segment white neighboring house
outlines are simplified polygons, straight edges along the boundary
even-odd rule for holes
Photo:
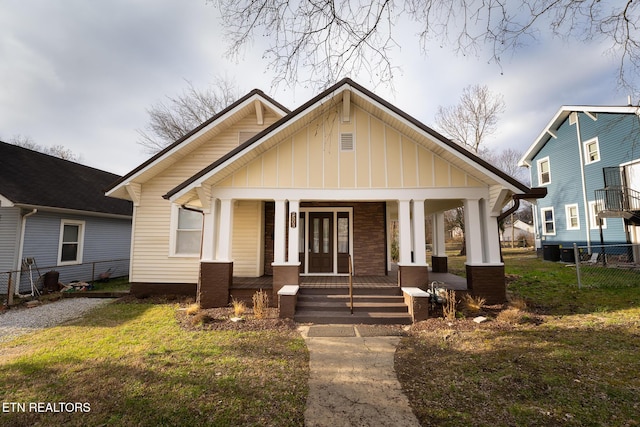
[[[501,241],[510,243],[513,241],[518,242],[522,242],[523,238],[526,240],[527,244],[532,243],[534,238],[534,227],[532,224],[528,224],[520,220],[515,220],[512,226],[511,224],[505,226],[504,231],[501,232]]]

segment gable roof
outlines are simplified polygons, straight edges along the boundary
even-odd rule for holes
[[[549,140],[556,137],[555,133],[573,112],[581,112],[594,117],[599,113],[622,114],[639,114],[640,110],[638,106],[561,106],[557,113],[553,117],[533,143],[527,150],[519,162],[519,166],[531,166],[531,162],[536,155]]]
[[[33,208],[54,208],[122,216],[132,216],[132,206],[130,202],[105,196],[103,190],[120,177],[114,174],[0,141],[0,194],[15,205]]]
[[[202,136],[219,131],[219,127],[234,117],[242,114],[247,108],[255,108],[255,103],[258,102],[280,116],[287,115],[290,111],[258,89],[254,89],[238,100],[222,110],[184,136],[157,153],[145,162],[118,180],[107,190],[107,194],[116,197],[128,198],[129,196],[124,186],[130,182],[144,182],[155,174],[155,170],[163,170],[197,148]]]
[[[351,92],[351,102],[360,102],[376,115],[385,117],[396,122],[404,130],[414,135],[427,138],[436,143],[439,153],[463,167],[479,169],[497,181],[501,182],[512,188],[514,192],[518,192],[526,194],[531,193],[531,189],[484,160],[465,149],[386,101],[350,79],[346,78],[327,89],[300,107],[284,117],[233,150],[169,191],[164,197],[168,199],[178,198],[191,189],[198,186],[207,179],[227,168],[232,169],[247,163],[276,143],[274,138],[269,142],[270,138],[279,133],[293,133],[316,116],[312,114],[321,107],[337,100],[346,91]]]

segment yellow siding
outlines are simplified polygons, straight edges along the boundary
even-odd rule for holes
[[[386,187],[386,166],[384,138],[384,127],[382,122],[371,116],[370,121],[370,143],[371,159],[370,163],[371,171],[371,186],[374,188],[382,188]]]
[[[262,273],[261,264],[261,247],[263,231],[262,230],[262,203],[258,201],[237,201],[234,207],[233,240],[233,247],[232,251],[234,276],[247,277],[259,277]]]
[[[418,183],[417,172],[416,154],[417,144],[404,136],[401,141],[402,145],[402,155],[403,187],[407,188],[410,187],[417,187]]]
[[[130,280],[134,282],[161,283],[197,283],[199,271],[199,257],[170,257],[170,239],[171,203],[161,197],[171,189],[226,154],[238,145],[239,132],[257,132],[274,123],[277,118],[274,114],[265,114],[263,126],[257,126],[255,114],[247,116],[204,143],[193,152],[180,159],[170,167],[157,175],[150,181],[142,185],[140,206],[136,207],[136,229],[132,241],[133,253],[131,263],[132,274]],[[234,180],[230,177],[221,185],[230,187],[234,184]],[[243,180],[241,172],[235,179],[236,186]],[[244,186],[247,182],[248,176],[245,168],[244,173]]]
[[[389,188],[401,188],[402,186],[401,149],[400,144],[400,134],[394,130],[386,126],[385,130],[386,144],[387,176],[387,184]]]
[[[450,178],[449,163],[448,163],[439,157],[435,156],[434,160],[435,172],[435,187],[450,187]]]
[[[338,114],[334,113],[328,115],[324,128],[324,188],[339,188],[339,143]]]
[[[253,188],[268,187],[291,188],[406,188],[429,187],[484,187],[482,183],[401,133],[360,109],[353,106],[352,119],[349,123],[341,123],[341,116],[335,113],[327,114],[316,120],[304,130],[277,145],[218,185],[222,187],[249,187]],[[352,132],[354,136],[354,151],[340,151],[340,133]]]
[[[355,152],[357,167],[357,187],[364,188],[370,187],[370,182],[369,139],[369,115],[359,109],[355,109],[354,114],[356,122],[356,129]]]
[[[423,187],[430,187],[434,186],[434,166],[433,168],[434,157],[432,153],[421,147],[418,150],[419,178],[419,185]]]
[[[278,187],[287,187],[287,188],[292,186],[292,142],[290,138],[278,145]]]
[[[307,130],[298,133],[294,136],[293,145],[294,156],[293,173],[294,181],[293,186],[297,188],[304,188],[308,187],[307,172],[308,155],[307,144]]]

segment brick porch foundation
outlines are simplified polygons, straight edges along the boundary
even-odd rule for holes
[[[432,271],[435,273],[448,273],[448,257],[444,257],[432,256],[431,261],[432,259]]]
[[[506,295],[505,272],[504,265],[476,266],[466,265],[467,281],[467,285],[469,290],[473,296],[481,297],[486,299],[486,304],[503,304],[506,300]]]
[[[300,268],[299,264],[289,265],[277,265],[273,264],[272,267],[273,275],[273,279],[271,301],[271,306],[276,306],[278,302],[278,292],[283,286],[292,285],[300,285],[300,277],[299,272]]]
[[[429,275],[428,266],[403,265],[399,265],[398,279],[400,287],[415,287],[424,290],[428,289],[429,279]]]
[[[199,301],[202,308],[226,307],[229,303],[229,290],[232,284],[233,268],[233,262],[201,262],[200,267],[200,272]]]

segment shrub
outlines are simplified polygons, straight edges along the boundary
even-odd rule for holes
[[[269,306],[269,298],[268,294],[261,289],[253,295],[253,309],[255,318],[262,319],[266,317],[267,313],[267,309]]]
[[[232,300],[232,304],[234,311],[234,316],[236,317],[240,317],[244,314],[246,310],[246,306],[244,302],[245,301],[237,300],[235,298]]]
[[[456,319],[456,311],[457,303],[454,290],[446,290],[446,299],[443,305],[443,317],[447,320],[452,321]]]
[[[200,305],[197,303],[195,303],[188,306],[185,311],[187,315],[191,315],[192,316],[198,314],[198,313],[200,310]]]
[[[485,305],[486,299],[478,296],[473,296],[469,294],[465,294],[463,298],[464,309],[467,313],[471,315],[475,315],[479,313]]]

